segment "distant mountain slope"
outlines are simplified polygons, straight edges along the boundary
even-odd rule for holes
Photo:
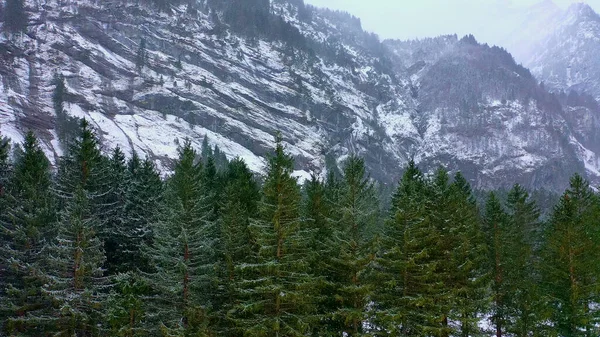
[[[30,17],[27,35],[0,37],[0,130],[18,143],[27,129],[34,128],[42,138],[48,154],[55,160],[63,153],[56,133],[57,121],[52,101],[55,73],[66,77],[65,109],[69,115],[91,119],[107,148],[118,146],[150,155],[166,171],[181,139],[188,136],[199,147],[205,135],[227,155],[243,157],[255,171],[261,171],[275,131],[281,131],[288,149],[295,157],[298,177],[335,168],[350,152],[364,155],[374,177],[387,184],[396,180],[404,163],[413,158],[428,170],[443,164],[464,171],[477,187],[492,187],[519,182],[531,187],[563,188],[572,172],[587,172],[592,179],[600,179],[597,142],[598,108],[582,97],[553,96],[540,86],[527,69],[517,65],[505,50],[478,44],[473,37],[450,36],[418,41],[381,41],[374,35],[363,31],[359,19],[344,13],[306,6],[299,0],[236,0],[182,1],[178,6],[147,4],[143,1],[69,1],[40,3],[32,0],[26,3]]]
[[[506,45],[525,66],[529,67],[539,80],[544,82],[547,88],[553,91],[567,91],[574,90],[592,95],[596,100],[600,99],[600,60],[597,56],[600,51],[600,17],[589,5],[582,3],[574,3],[565,10],[561,10],[549,0],[532,8],[523,15],[524,19],[523,24],[516,33],[512,34],[513,38],[508,40]]]

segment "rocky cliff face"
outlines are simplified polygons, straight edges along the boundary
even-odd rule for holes
[[[513,39],[507,43],[509,50],[513,51],[518,60],[531,69],[534,74],[539,80],[544,82],[547,88],[552,91],[564,91],[568,92],[572,90],[592,95],[596,100],[600,99],[600,61],[597,56],[600,51],[600,17],[589,5],[582,3],[574,3],[564,11],[553,5],[551,1],[547,1],[529,10],[519,35],[527,38]]]
[[[63,153],[56,131],[56,117],[52,104],[55,73],[66,77],[65,110],[70,116],[86,117],[95,125],[106,149],[117,146],[149,155],[166,171],[181,139],[188,137],[199,147],[205,135],[229,157],[242,156],[256,172],[263,168],[263,156],[271,149],[274,132],[281,131],[289,151],[296,157],[297,175],[303,177],[335,168],[350,152],[364,155],[374,177],[386,183],[394,182],[404,164],[412,158],[430,170],[441,164],[464,171],[477,187],[494,187],[519,181],[531,187],[562,188],[573,171],[585,172],[593,179],[600,177],[598,157],[598,107],[550,95],[525,68],[518,66],[507,51],[478,44],[471,36],[461,40],[454,36],[410,42],[390,41],[381,44],[375,36],[362,30],[359,20],[346,14],[304,6],[301,0],[273,0],[265,12],[234,12],[208,1],[193,1],[158,11],[155,6],[129,1],[27,1],[30,16],[28,34],[18,36],[3,34],[0,40],[0,131],[18,143],[27,129],[34,129],[43,141],[48,154],[55,160]]]

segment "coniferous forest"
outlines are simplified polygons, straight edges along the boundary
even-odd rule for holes
[[[240,158],[229,161],[207,142],[199,152],[183,141],[169,177],[162,177],[151,160],[134,155],[127,157],[119,148],[104,154],[91,127],[85,121],[54,169],[31,132],[22,144],[10,149],[8,142],[0,142],[0,264],[2,335],[11,336],[507,336],[599,336],[600,311],[600,198],[581,176],[576,175],[546,220],[524,187],[516,186],[506,194],[490,192],[485,203],[478,203],[467,180],[459,173],[451,175],[442,168],[432,174],[422,173],[414,163],[409,163],[399,181],[388,209],[383,209],[380,194],[359,156],[348,156],[339,172],[332,170],[325,179],[314,177],[301,185],[293,176],[294,162],[277,135],[263,175],[257,178]]]

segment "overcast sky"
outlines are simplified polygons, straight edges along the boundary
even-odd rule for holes
[[[470,33],[486,39],[485,27],[487,22],[501,13],[507,13],[511,8],[526,7],[541,2],[541,0],[388,0],[305,0],[306,3],[328,8],[344,10],[361,18],[364,29],[377,33],[383,38],[410,39],[420,37],[431,37],[446,34],[456,33],[461,36]],[[571,3],[583,1],[561,0],[553,0],[557,5],[567,8]],[[592,6],[598,13],[600,9],[600,0],[589,0],[585,2]]]

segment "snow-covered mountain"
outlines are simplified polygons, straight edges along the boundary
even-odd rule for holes
[[[28,0],[29,32],[21,36],[2,35],[0,39],[0,132],[19,143],[27,129],[34,129],[42,139],[48,154],[55,160],[63,153],[56,132],[56,118],[52,101],[55,73],[66,77],[65,109],[69,115],[91,119],[107,149],[118,145],[128,151],[134,150],[150,155],[166,171],[180,141],[187,136],[199,147],[205,135],[229,157],[242,156],[256,172],[264,167],[263,157],[271,148],[274,133],[281,131],[289,151],[296,157],[297,174],[302,177],[337,166],[350,152],[363,155],[374,177],[388,184],[396,179],[403,165],[412,158],[431,170],[441,164],[464,171],[477,187],[493,187],[520,182],[529,186],[561,189],[573,172],[585,172],[596,181],[600,181],[599,109],[590,101],[550,95],[526,69],[516,64],[508,52],[477,43],[473,37],[460,38],[449,36],[418,41],[381,41],[361,28],[360,20],[347,14],[303,5],[302,0],[256,0],[186,1],[162,11],[141,1]],[[139,53],[144,55],[144,66],[139,70]]]
[[[600,16],[588,5],[584,3],[575,3],[564,10],[560,10],[551,0],[547,0],[533,7],[523,15],[524,20],[519,30],[521,34],[511,34],[517,38],[509,39],[506,44],[507,48],[512,52],[518,60],[531,69],[534,75],[544,82],[548,89],[555,91],[564,91],[568,92],[572,90],[592,95],[596,100],[600,99],[600,60],[597,56],[600,51]]]

